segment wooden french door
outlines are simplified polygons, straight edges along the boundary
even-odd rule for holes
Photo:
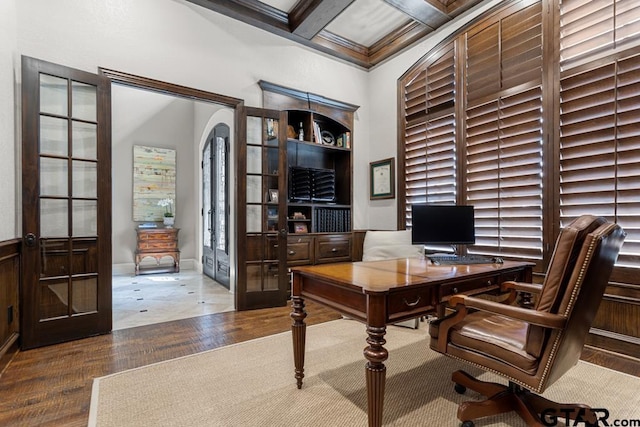
[[[111,155],[110,80],[105,77],[27,57],[22,57],[22,184],[23,234],[21,304],[22,308],[21,330],[22,348],[32,348],[109,332],[112,324],[111,301]]]
[[[228,166],[229,140],[230,132],[229,127],[225,124],[218,124],[213,129],[203,151],[203,159],[202,164],[203,178],[203,273],[229,289],[230,285],[229,233]]]
[[[239,145],[237,152],[237,203],[238,261],[236,302],[238,310],[242,310],[281,306],[286,305],[289,287],[287,264],[287,241],[286,146],[287,117],[285,112],[246,107],[242,111],[238,135]]]

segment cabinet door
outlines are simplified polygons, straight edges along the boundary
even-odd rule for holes
[[[286,304],[289,287],[286,262],[287,257],[286,192],[286,113],[280,111],[251,108],[245,108],[241,117],[241,125],[239,129],[239,139],[241,143],[238,152],[237,172],[238,194],[237,226],[238,232],[238,257],[237,306],[238,310],[282,306]]]

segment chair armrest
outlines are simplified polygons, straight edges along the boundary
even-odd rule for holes
[[[540,293],[542,288],[542,284],[535,284],[531,283],[510,281],[506,281],[501,284],[502,291],[513,290],[520,292],[536,293]]]
[[[505,292],[509,291],[509,294],[502,302],[506,304],[513,304],[516,300],[519,292],[532,293],[539,294],[542,288],[542,284],[535,284],[531,283],[510,281],[506,281],[501,284],[501,291]]]
[[[560,329],[566,325],[567,317],[562,315],[529,309],[516,306],[502,304],[487,300],[459,294],[451,297],[449,303],[454,306],[462,306],[505,316],[547,328]]]

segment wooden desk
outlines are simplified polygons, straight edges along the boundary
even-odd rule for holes
[[[180,253],[178,245],[178,235],[179,229],[166,227],[159,228],[136,228],[137,238],[137,244],[135,254],[135,274],[141,274],[140,267],[141,260],[147,257],[154,257],[158,265],[162,257],[171,257],[173,260],[173,267],[171,271],[179,272]],[[149,271],[158,272],[157,268]]]
[[[308,299],[332,308],[366,324],[367,346],[364,350],[366,361],[366,379],[368,399],[368,414],[369,426],[382,426],[382,421],[386,369],[384,362],[388,357],[388,352],[384,347],[387,324],[435,312],[444,313],[444,307],[451,295],[459,293],[476,294],[498,289],[500,283],[511,280],[531,282],[533,263],[506,261],[502,264],[490,264],[434,266],[426,259],[409,258],[392,260],[293,267],[292,310],[291,314],[296,385],[301,388],[304,375],[304,360],[306,329],[305,319],[307,315],[304,300]]]

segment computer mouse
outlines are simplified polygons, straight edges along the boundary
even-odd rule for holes
[[[504,260],[500,257],[493,257],[492,259],[493,263],[502,264],[504,263]]]
[[[436,260],[431,260],[432,265],[440,265],[440,261]]]

